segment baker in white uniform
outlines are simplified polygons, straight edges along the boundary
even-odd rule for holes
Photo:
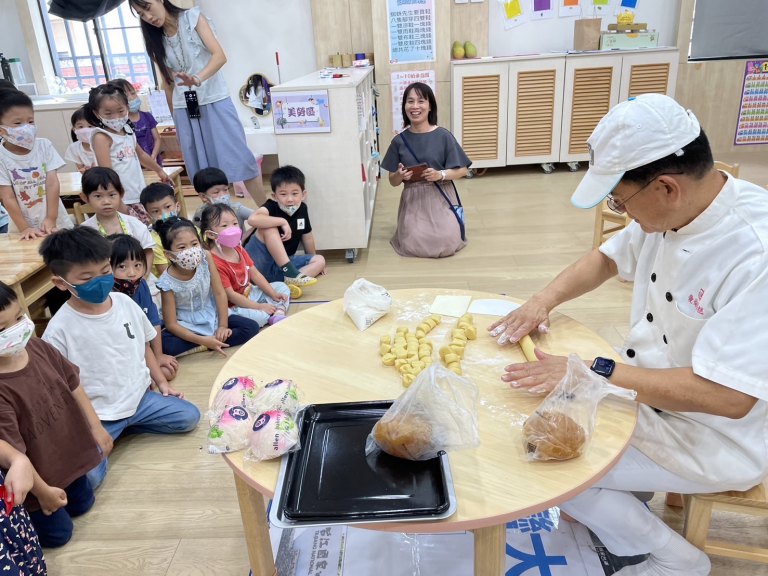
[[[624,556],[651,553],[647,561],[620,570],[620,576],[709,575],[710,559],[664,523],[632,495],[631,491],[698,493],[749,489],[768,475],[768,328],[768,190],[715,170],[709,143],[695,116],[667,96],[646,93],[616,106],[602,119],[589,139],[590,168],[571,198],[578,208],[592,208],[607,197],[612,210],[630,215],[632,224],[569,267],[525,304],[488,328],[501,344],[514,341],[535,330],[546,331],[550,310],[595,288],[616,274],[634,283],[630,331],[622,349],[622,364],[603,358],[587,359],[593,369],[619,387],[636,390],[639,404],[638,422],[630,447],[618,464],[591,488],[561,506],[564,511],[593,530],[613,554]],[[565,374],[566,358],[539,354],[540,362],[509,365],[501,378],[517,388],[548,392]]]

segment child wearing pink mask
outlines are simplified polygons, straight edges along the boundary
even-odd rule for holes
[[[275,282],[269,283],[254,265],[251,259],[241,245],[242,233],[235,211],[231,207],[224,204],[211,204],[206,206],[201,215],[200,225],[203,239],[213,258],[227,296],[230,314],[235,314],[254,320],[262,327],[267,323],[271,325],[284,319],[289,306],[290,296],[290,289],[284,282]]]

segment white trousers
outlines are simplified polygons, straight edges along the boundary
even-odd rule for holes
[[[630,492],[675,492],[684,494],[718,492],[734,488],[715,482],[705,484],[688,480],[665,469],[631,445],[618,463],[592,487],[560,506],[562,510],[592,530],[613,554],[620,556],[630,556],[649,553],[667,545],[673,531]]]

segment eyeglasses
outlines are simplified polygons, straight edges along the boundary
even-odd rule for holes
[[[662,173],[655,176],[648,181],[633,194],[622,201],[617,201],[611,193],[607,197],[607,206],[613,211],[618,214],[624,214],[626,211],[625,205],[633,197],[641,192],[653,182],[653,181],[662,176],[669,175],[681,175],[683,172],[674,172],[672,173]]]

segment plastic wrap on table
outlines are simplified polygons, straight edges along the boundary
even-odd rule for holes
[[[283,410],[271,409],[256,416],[247,439],[248,450],[245,455],[245,460],[259,461],[277,458],[287,453],[300,448],[299,435],[299,430],[295,420],[296,415]]]
[[[392,298],[384,287],[374,284],[363,278],[358,278],[346,290],[344,294],[343,309],[352,320],[358,330],[363,331],[389,312],[392,304]]]
[[[226,408],[236,406],[251,407],[253,399],[256,395],[258,388],[253,379],[248,376],[238,376],[227,379],[222,385],[215,397],[207,414],[206,414],[212,426],[220,417]]]
[[[211,424],[207,438],[208,453],[215,454],[226,453],[240,450],[247,447],[249,436],[254,420],[253,414],[244,406],[237,405],[225,408],[215,421]]]
[[[292,380],[284,379],[277,379],[264,385],[253,397],[251,407],[262,412],[269,410],[281,410],[289,413],[295,416],[301,408],[298,388]]]

